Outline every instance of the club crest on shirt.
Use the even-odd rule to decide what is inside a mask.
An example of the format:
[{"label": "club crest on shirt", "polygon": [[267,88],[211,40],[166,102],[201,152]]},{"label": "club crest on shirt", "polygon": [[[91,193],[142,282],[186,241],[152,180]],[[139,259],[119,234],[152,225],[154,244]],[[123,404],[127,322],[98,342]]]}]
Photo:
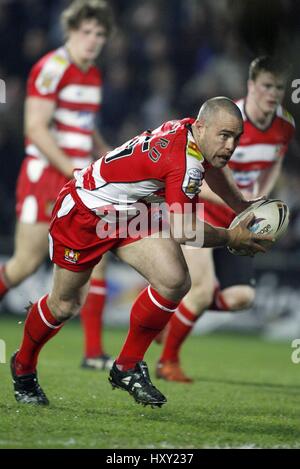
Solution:
[{"label": "club crest on shirt", "polygon": [[65,260],[71,263],[76,264],[78,261],[80,256],[80,252],[74,250],[69,248],[65,248],[64,257]]},{"label": "club crest on shirt", "polygon": [[185,189],[186,194],[190,195],[190,194],[194,195],[198,193],[199,191],[199,180],[196,180],[192,178],[189,178],[188,183]]}]

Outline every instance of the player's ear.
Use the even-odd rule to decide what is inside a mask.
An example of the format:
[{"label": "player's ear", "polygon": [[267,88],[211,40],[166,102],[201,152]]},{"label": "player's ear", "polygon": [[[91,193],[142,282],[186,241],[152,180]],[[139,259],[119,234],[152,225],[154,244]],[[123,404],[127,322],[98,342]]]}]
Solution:
[{"label": "player's ear", "polygon": [[248,78],[247,85],[248,93],[253,91],[255,82],[253,80],[249,79]]},{"label": "player's ear", "polygon": [[195,122],[195,126],[196,126],[198,130],[202,130],[205,124],[205,121],[203,117],[199,118],[197,118]]}]

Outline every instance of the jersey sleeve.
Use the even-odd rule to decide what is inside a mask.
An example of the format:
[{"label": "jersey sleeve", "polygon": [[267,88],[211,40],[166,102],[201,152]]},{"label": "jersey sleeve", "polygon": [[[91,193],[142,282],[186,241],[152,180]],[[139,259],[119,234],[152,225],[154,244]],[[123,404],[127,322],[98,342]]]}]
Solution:
[{"label": "jersey sleeve", "polygon": [[193,150],[190,146],[185,135],[185,138],[181,137],[174,142],[171,151],[171,158],[168,160],[172,162],[166,176],[165,193],[165,198],[166,202],[171,208],[171,212],[182,213],[187,203],[190,210],[195,211],[198,198],[197,196],[200,191],[200,187],[204,176],[204,169],[200,161]]},{"label": "jersey sleeve", "polygon": [[68,66],[68,61],[64,58],[54,53],[52,53],[45,56],[32,67],[27,84],[27,96],[33,96],[52,100],[56,100],[60,83]]},{"label": "jersey sleeve", "polygon": [[283,125],[282,123],[283,129],[282,128],[283,138],[283,142],[280,148],[279,153],[279,157],[284,157],[287,151],[289,144],[293,137],[295,133],[295,121],[293,117],[286,109],[282,108],[282,114],[281,116],[283,120]]}]

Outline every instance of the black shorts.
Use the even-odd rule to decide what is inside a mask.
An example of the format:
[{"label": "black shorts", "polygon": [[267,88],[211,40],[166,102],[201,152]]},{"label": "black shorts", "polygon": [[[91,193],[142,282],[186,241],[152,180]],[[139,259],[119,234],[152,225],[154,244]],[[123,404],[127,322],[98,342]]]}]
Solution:
[{"label": "black shorts", "polygon": [[214,258],[216,275],[222,289],[235,285],[247,285],[255,287],[255,273],[254,258],[247,256],[236,256],[230,253],[227,248],[223,248],[219,249],[214,249]]}]

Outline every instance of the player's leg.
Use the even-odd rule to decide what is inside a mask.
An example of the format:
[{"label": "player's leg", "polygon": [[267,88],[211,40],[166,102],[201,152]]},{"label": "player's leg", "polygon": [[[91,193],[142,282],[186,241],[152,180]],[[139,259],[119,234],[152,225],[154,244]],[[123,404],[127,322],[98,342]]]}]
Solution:
[{"label": "player's leg", "polygon": [[23,403],[29,403],[41,405],[46,405],[49,403],[47,398],[38,383],[36,369],[39,353],[43,346],[60,331],[66,320],[78,313],[85,299],[87,291],[87,285],[92,269],[81,272],[74,272],[55,266],[54,271],[53,287],[50,294],[43,297],[29,308],[27,317],[25,322],[23,338],[20,349],[13,356],[11,360],[11,367],[13,378],[16,400]]},{"label": "player's leg", "polygon": [[52,209],[56,198],[60,190],[66,182],[66,178],[53,167],[46,165],[43,161],[30,157],[26,157],[22,164],[18,178],[16,192],[16,212],[18,221],[16,225],[14,254],[7,264],[0,269],[0,300],[11,287],[16,286],[35,271],[41,264],[48,254],[48,232]]},{"label": "player's leg", "polygon": [[48,254],[48,223],[25,223],[18,221],[16,226],[14,254],[2,268],[2,274],[0,274],[0,297],[4,295],[9,289],[18,285],[25,279],[36,271]]},{"label": "player's leg", "polygon": [[214,295],[214,301],[211,309],[226,311],[240,311],[249,309],[253,304],[255,297],[255,283],[254,260],[248,257],[234,256],[230,254],[227,250],[223,249],[214,251],[214,259],[218,276],[222,289],[216,289]]},{"label": "player's leg", "polygon": [[157,367],[156,373],[157,377],[170,381],[175,381],[187,383],[192,382],[192,379],[186,376],[180,365],[180,350],[182,345],[192,330],[197,320],[205,311],[212,301],[214,292],[215,280],[215,274],[212,253],[212,249],[196,248],[185,246],[183,251],[190,273],[192,285],[190,290],[184,297],[166,328],[165,333],[163,349]]},{"label": "player's leg", "polygon": [[218,293],[216,293],[216,299],[218,302],[218,310],[224,310],[224,304],[226,309],[227,310],[233,312],[238,311],[242,311],[250,308],[253,304],[255,297],[255,290],[252,286],[246,285],[234,285],[234,286],[223,289]]},{"label": "player's leg", "polygon": [[[191,289],[180,304],[177,311],[168,325],[162,354],[157,367],[157,377],[170,381],[176,381],[189,383],[193,381],[186,376],[180,365],[180,348],[192,330],[196,322],[204,313],[208,309],[223,311],[240,311],[249,308],[254,301],[255,291],[253,287],[254,281],[253,263],[250,258],[233,256],[225,250],[200,249],[194,252],[185,248],[184,252],[191,276],[192,284]],[[216,282],[214,263],[215,258],[217,262],[218,278],[225,287],[222,291]]]},{"label": "player's leg", "polygon": [[81,367],[89,369],[100,370],[110,369],[113,363],[113,359],[105,352],[103,344],[103,315],[106,297],[106,281],[105,277],[108,261],[109,254],[105,254],[99,264],[96,265],[92,273],[87,297],[84,305],[80,312],[82,326],[84,335],[84,356]]},{"label": "player's leg", "polygon": [[186,294],[190,287],[190,278],[185,260],[179,245],[170,239],[155,239],[147,238],[124,247],[118,250],[117,254],[119,258],[133,267],[149,281],[150,285],[142,291],[134,303],[131,311],[129,332],[121,351],[110,373],[110,380],[113,386],[123,388],[133,395],[136,401],[144,404],[161,405],[166,402],[165,397],[152,385],[148,372],[147,366],[143,360],[145,353],[158,332],[163,329],[176,309],[182,297]]}]

